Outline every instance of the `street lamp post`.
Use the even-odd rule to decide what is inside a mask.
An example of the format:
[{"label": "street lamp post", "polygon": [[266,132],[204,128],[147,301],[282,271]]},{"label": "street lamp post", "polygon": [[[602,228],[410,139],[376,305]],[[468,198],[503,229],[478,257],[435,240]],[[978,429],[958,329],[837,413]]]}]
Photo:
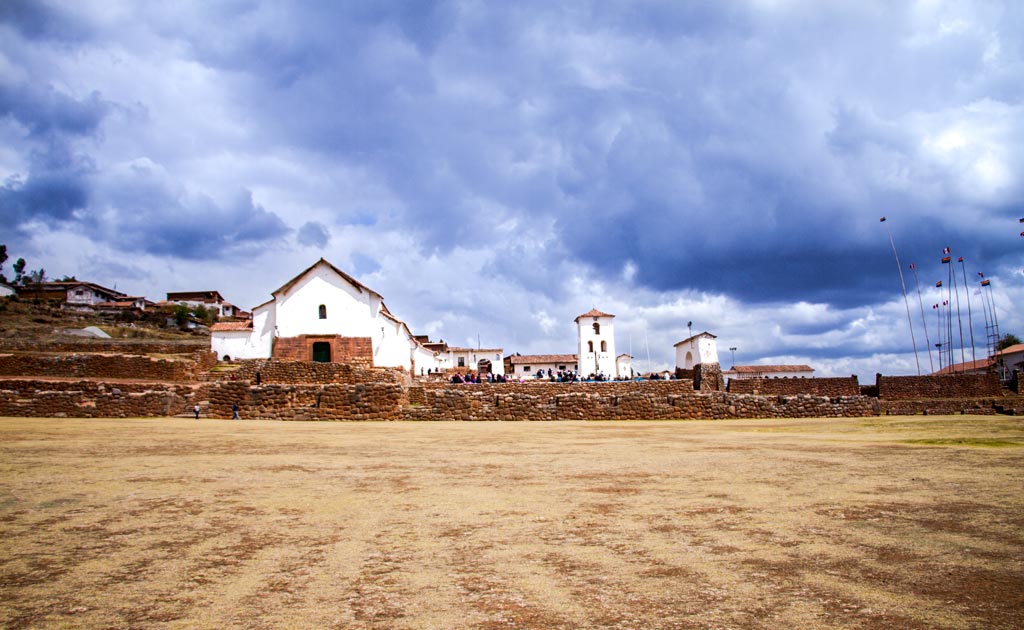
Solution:
[{"label": "street lamp post", "polygon": [[737,347],[730,347],[729,349],[732,354],[732,366],[734,369],[735,365],[735,352],[737,349]]}]

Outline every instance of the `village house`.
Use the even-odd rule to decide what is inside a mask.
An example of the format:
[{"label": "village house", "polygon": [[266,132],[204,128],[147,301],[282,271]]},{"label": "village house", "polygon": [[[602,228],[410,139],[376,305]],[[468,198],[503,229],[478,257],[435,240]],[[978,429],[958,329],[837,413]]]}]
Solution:
[{"label": "village house", "polygon": [[804,378],[813,376],[814,369],[806,365],[753,365],[751,366],[734,366],[729,370],[722,373],[724,378],[729,379],[782,378]]},{"label": "village house", "polygon": [[18,288],[18,295],[26,299],[40,299],[68,305],[74,307],[93,307],[103,303],[123,301],[133,299],[121,292],[93,283],[74,280],[72,281],[63,281],[28,283]]},{"label": "village house", "polygon": [[1014,344],[994,354],[996,365],[1001,381],[1007,381],[1012,380],[1014,371],[1024,371],[1024,344]]},{"label": "village house", "polygon": [[211,347],[219,359],[269,358],[342,363],[362,363],[378,367],[399,367],[417,374],[441,368],[438,354],[413,335],[405,323],[390,313],[380,295],[322,258],[273,292],[271,300],[253,308],[252,319],[244,322],[218,322],[211,327]]},{"label": "village house", "polygon": [[627,353],[623,353],[616,357],[616,374],[621,378],[632,378],[633,376],[632,361],[633,357]]},{"label": "village house", "polygon": [[193,308],[202,306],[209,311],[213,311],[219,318],[229,318],[239,316],[239,311],[234,305],[226,301],[219,291],[200,291],[168,292],[165,304],[178,305],[183,305]]},{"label": "village house", "polygon": [[549,370],[554,373],[570,371],[579,372],[578,359],[577,354],[522,355],[517,353],[504,358],[503,362],[505,374],[514,378],[525,379],[537,378],[537,374],[542,372],[546,375]]}]

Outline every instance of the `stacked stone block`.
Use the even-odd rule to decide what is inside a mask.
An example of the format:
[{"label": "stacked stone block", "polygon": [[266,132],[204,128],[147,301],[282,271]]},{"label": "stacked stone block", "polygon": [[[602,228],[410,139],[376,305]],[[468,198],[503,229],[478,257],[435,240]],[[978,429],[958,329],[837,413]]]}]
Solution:
[{"label": "stacked stone block", "polygon": [[767,378],[745,379],[730,379],[727,390],[732,393],[771,395],[792,395],[807,394],[832,397],[839,396],[857,396],[861,394],[860,385],[856,376],[837,378]]}]

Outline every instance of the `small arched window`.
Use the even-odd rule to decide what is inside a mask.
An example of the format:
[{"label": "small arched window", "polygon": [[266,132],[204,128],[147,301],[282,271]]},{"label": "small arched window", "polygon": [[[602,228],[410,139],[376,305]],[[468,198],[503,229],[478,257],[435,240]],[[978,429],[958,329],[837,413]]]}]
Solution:
[{"label": "small arched window", "polygon": [[607,352],[607,345],[606,341],[602,340],[600,344],[601,352]]},{"label": "small arched window", "polygon": [[593,325],[594,334],[599,336],[600,332],[600,324],[596,322]]},{"label": "small arched window", "polygon": [[588,352],[592,353],[594,352],[594,348],[593,341],[588,341]]},{"label": "small arched window", "polygon": [[321,304],[320,306],[319,304],[319,319],[326,319],[327,317],[327,310],[325,305]]}]

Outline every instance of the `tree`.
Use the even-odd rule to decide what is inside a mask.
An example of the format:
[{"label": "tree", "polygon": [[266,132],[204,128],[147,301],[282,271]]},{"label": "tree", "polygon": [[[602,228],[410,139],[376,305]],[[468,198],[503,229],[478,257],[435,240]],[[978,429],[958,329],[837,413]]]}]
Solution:
[{"label": "tree", "polygon": [[24,270],[27,264],[24,258],[20,258],[13,264],[13,269],[16,275],[14,281],[16,285],[22,282]]},{"label": "tree", "polygon": [[188,321],[190,313],[187,305],[179,304],[174,307],[173,315],[176,322],[179,327],[184,327]]},{"label": "tree", "polygon": [[1011,333],[1007,333],[999,342],[997,349],[1001,351],[1011,346],[1021,344],[1022,340],[1015,335]]},{"label": "tree", "polygon": [[0,282],[6,282],[6,277],[3,275],[2,270],[4,262],[8,259],[7,248],[6,244],[0,244]]}]

